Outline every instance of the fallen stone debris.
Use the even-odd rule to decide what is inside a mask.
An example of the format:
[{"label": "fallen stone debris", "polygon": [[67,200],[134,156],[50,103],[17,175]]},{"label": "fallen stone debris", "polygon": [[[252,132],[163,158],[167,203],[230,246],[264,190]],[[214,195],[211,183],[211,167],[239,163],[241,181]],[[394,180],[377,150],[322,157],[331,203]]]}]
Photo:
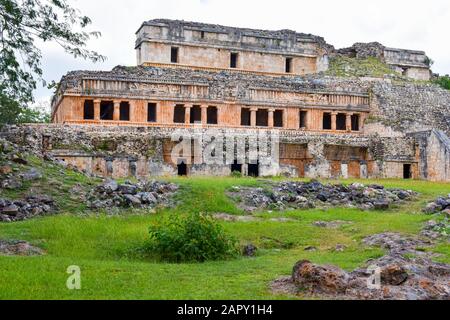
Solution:
[{"label": "fallen stone debris", "polygon": [[167,183],[154,180],[152,181],[141,181],[134,184],[128,181],[122,184],[120,184],[114,180],[109,179],[100,185],[91,190],[86,196],[88,207],[95,210],[101,209],[122,208],[154,208],[159,206],[168,207],[173,205],[173,195],[178,191],[178,186],[172,183]]},{"label": "fallen stone debris", "polygon": [[393,189],[387,189],[380,185],[373,185],[367,186],[357,183],[346,186],[342,184],[323,184],[318,181],[313,181],[309,182],[284,182],[276,184],[267,183],[267,187],[263,188],[233,187],[227,194],[237,202],[240,208],[247,212],[254,212],[260,210],[285,210],[290,208],[299,209],[337,207],[356,207],[363,210],[386,210],[395,204],[400,204],[412,200],[417,194],[411,190]]},{"label": "fallen stone debris", "polygon": [[441,197],[430,203],[422,210],[426,214],[434,214],[441,213],[445,215],[446,217],[450,218],[450,194],[448,194],[447,197]]},{"label": "fallen stone debris", "polygon": [[57,207],[54,200],[50,196],[44,195],[31,195],[22,200],[13,200],[15,201],[0,198],[0,222],[13,222],[27,220],[35,217],[51,215],[56,213],[58,208]]},{"label": "fallen stone debris", "polygon": [[30,256],[43,255],[44,251],[40,248],[36,247],[25,241],[9,240],[0,240],[0,255],[11,256]]},{"label": "fallen stone debris", "polygon": [[[365,266],[352,272],[347,272],[335,266],[327,266],[317,265],[306,260],[299,261],[294,267],[292,277],[282,277],[274,281],[271,285],[272,291],[281,294],[298,294],[306,296],[345,300],[350,299],[355,300],[450,300],[450,265],[433,262],[434,254],[422,250],[433,243],[427,239],[410,238],[394,233],[384,233],[368,237],[363,240],[364,245],[380,247],[388,251],[387,255],[377,259],[369,260]],[[379,273],[380,287],[373,286],[377,283],[372,282],[374,271]]]}]

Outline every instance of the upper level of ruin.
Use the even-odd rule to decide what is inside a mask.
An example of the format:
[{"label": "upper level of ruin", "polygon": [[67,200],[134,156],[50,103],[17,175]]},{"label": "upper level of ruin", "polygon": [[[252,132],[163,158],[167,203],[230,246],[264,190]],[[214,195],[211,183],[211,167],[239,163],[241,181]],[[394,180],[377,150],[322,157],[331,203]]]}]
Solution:
[{"label": "upper level of ruin", "polygon": [[218,25],[163,19],[157,19],[144,22],[137,32],[136,48],[138,65],[147,64],[179,64],[202,68],[239,69],[257,72],[280,74],[290,73],[300,75],[320,72],[328,69],[328,56],[334,49],[331,45],[327,44],[323,38],[309,34],[300,33],[289,30],[272,31],[229,27]]},{"label": "upper level of ruin", "polygon": [[202,69],[216,70],[231,69],[275,75],[302,75],[319,73],[328,69],[330,57],[343,54],[358,58],[375,57],[380,59],[400,74],[413,79],[422,80],[429,80],[431,75],[430,66],[430,60],[423,51],[388,48],[376,42],[370,43],[357,43],[350,48],[336,50],[321,37],[289,30],[273,31],[232,27],[210,24],[163,19],[155,19],[144,22],[136,33],[136,38],[137,65],[163,66],[174,65]]}]

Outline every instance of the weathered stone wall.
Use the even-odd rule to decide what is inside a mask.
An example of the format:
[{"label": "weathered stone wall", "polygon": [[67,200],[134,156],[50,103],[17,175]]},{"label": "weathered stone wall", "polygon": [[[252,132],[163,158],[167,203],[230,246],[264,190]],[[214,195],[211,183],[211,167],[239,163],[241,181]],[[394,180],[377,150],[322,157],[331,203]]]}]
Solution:
[{"label": "weathered stone wall", "polygon": [[377,122],[394,129],[403,133],[435,129],[444,131],[448,135],[450,135],[450,91],[441,88],[436,85],[428,84],[403,83],[391,84],[388,82],[379,82],[374,84],[372,91],[372,111],[368,121]]},{"label": "weathered stone wall", "polygon": [[[174,130],[170,128],[114,127],[45,125],[7,127],[0,135],[14,142],[34,149],[36,153],[46,153],[88,172],[103,176],[115,176],[113,177],[175,175],[177,171],[177,163],[170,162],[170,149],[165,151],[165,142],[169,141]],[[356,134],[339,135],[335,134],[322,134],[298,131],[280,131],[280,143],[307,147],[306,154],[300,158],[293,158],[289,161],[260,163],[259,171],[262,176],[288,175],[293,176],[304,176],[314,178],[349,177],[374,178],[387,176],[401,178],[402,174],[398,163],[410,163],[417,166],[414,138],[393,140],[374,136],[364,136]],[[227,175],[231,173],[231,165],[195,164],[189,165],[189,174],[198,175]],[[226,132],[225,137],[230,136],[230,133],[256,137],[260,130],[243,129],[227,130],[221,128],[218,132]],[[245,162],[242,169],[244,174],[248,173],[249,156],[247,148]],[[342,154],[330,157],[325,151],[331,149],[336,151],[345,150]],[[354,150],[361,150],[361,156],[344,152]],[[194,133],[198,131],[186,129],[185,132]],[[272,147],[269,140],[268,151]]]},{"label": "weathered stone wall", "polygon": [[419,145],[419,149],[420,165],[419,169],[421,178],[433,181],[450,181],[450,140],[447,135],[441,131],[435,130],[420,132],[410,134],[409,136],[414,137]]}]

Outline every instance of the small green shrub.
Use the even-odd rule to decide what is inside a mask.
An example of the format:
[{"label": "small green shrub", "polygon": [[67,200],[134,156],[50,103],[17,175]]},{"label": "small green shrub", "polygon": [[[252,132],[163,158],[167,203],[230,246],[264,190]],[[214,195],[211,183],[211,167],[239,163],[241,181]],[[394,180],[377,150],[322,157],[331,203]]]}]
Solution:
[{"label": "small green shrub", "polygon": [[147,248],[150,252],[157,255],[161,260],[178,263],[183,262],[201,262],[219,260],[230,258],[237,255],[239,251],[236,240],[226,234],[220,225],[209,215],[197,213],[193,213],[186,216],[175,215],[171,215],[162,219],[154,224],[149,228],[150,238],[151,238]]},{"label": "small green shrub", "polygon": [[242,172],[237,171],[233,171],[231,174],[231,177],[236,178],[242,178]]},{"label": "small green shrub", "polygon": [[450,76],[446,75],[447,76],[442,76],[435,80],[433,81],[440,86],[445,89],[450,90]]}]

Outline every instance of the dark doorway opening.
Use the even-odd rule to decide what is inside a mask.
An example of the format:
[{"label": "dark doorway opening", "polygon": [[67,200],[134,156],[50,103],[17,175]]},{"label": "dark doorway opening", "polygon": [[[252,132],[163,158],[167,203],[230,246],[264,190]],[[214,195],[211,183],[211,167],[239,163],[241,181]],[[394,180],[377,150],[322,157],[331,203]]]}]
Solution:
[{"label": "dark doorway opening", "polygon": [[103,120],[113,120],[114,114],[114,105],[113,101],[101,101],[100,110],[100,119]]},{"label": "dark doorway opening", "polygon": [[214,125],[218,124],[218,111],[217,107],[208,107],[207,112],[207,124]]},{"label": "dark doorway opening", "polygon": [[284,120],[283,122],[284,115],[283,110],[276,110],[274,113],[274,127],[278,128],[282,128],[284,125]]},{"label": "dark doorway opening", "polygon": [[406,179],[412,179],[412,168],[411,164],[404,164],[403,169],[403,178]]},{"label": "dark doorway opening", "polygon": [[129,102],[121,102],[120,105],[120,121],[130,121],[130,106]]},{"label": "dark doorway opening", "polygon": [[285,72],[288,73],[292,73],[292,63],[293,59],[291,58],[286,58]]},{"label": "dark doorway opening", "polygon": [[185,119],[186,113],[184,105],[178,105],[175,107],[174,114],[174,123],[181,123],[179,124],[185,123]]},{"label": "dark doorway opening", "polygon": [[332,128],[332,118],[331,113],[324,113],[323,116],[323,130],[331,130]]},{"label": "dark doorway opening", "polygon": [[259,127],[268,127],[268,110],[266,109],[259,109],[257,112],[257,121],[256,125]]},{"label": "dark doorway opening", "polygon": [[238,62],[238,53],[231,53],[230,58],[230,68],[237,68]]},{"label": "dark doorway opening", "polygon": [[340,131],[345,131],[346,129],[346,115],[344,114],[338,114],[336,120],[336,129]]},{"label": "dark doorway opening", "polygon": [[253,177],[259,177],[259,163],[255,164],[249,164],[248,167],[248,176]]},{"label": "dark doorway opening", "polygon": [[359,131],[360,129],[360,116],[358,115],[352,115],[351,117],[352,127],[352,131]]},{"label": "dark doorway opening", "polygon": [[172,47],[171,50],[171,62],[174,63],[178,63],[179,59],[178,54],[179,56],[179,48],[175,47]]},{"label": "dark doorway opening", "polygon": [[190,119],[190,123],[193,124],[201,124],[202,121],[201,116],[201,107],[197,105],[191,108]]},{"label": "dark doorway opening", "polygon": [[231,165],[231,169],[232,173],[237,172],[242,173],[242,164],[239,164],[237,160]]},{"label": "dark doorway opening", "polygon": [[157,120],[157,107],[156,103],[148,103],[148,122],[156,122]]},{"label": "dark doorway opening", "polygon": [[307,127],[307,112],[305,111],[300,111],[300,128],[302,129],[306,129]]},{"label": "dark doorway opening", "polygon": [[180,162],[177,167],[178,172],[178,176],[187,176],[187,166],[184,160]]},{"label": "dark doorway opening", "polygon": [[84,119],[87,120],[93,120],[94,118],[94,104],[93,100],[85,100],[84,105]]},{"label": "dark doorway opening", "polygon": [[241,125],[244,126],[251,126],[251,113],[249,108],[242,108],[241,113]]}]

